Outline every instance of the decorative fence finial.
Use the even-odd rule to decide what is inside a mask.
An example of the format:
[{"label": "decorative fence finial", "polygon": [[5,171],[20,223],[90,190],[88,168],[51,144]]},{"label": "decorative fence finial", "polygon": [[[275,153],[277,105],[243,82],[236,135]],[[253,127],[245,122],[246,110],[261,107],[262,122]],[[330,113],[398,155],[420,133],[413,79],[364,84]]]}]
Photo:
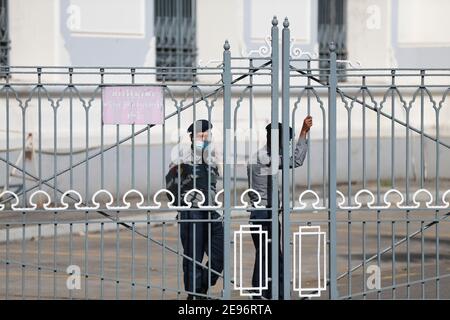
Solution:
[{"label": "decorative fence finial", "polygon": [[284,28],[288,28],[289,26],[289,21],[287,17],[285,17],[283,24]]},{"label": "decorative fence finial", "polygon": [[274,16],[272,20],[272,24],[273,26],[277,26],[278,24],[278,20],[276,16]]},{"label": "decorative fence finial", "polygon": [[333,41],[329,43],[329,48],[330,52],[334,52],[336,50],[336,46],[334,42]]},{"label": "decorative fence finial", "polygon": [[230,49],[230,45],[228,41],[229,40],[225,40],[224,47],[223,45],[224,50],[228,51]]}]

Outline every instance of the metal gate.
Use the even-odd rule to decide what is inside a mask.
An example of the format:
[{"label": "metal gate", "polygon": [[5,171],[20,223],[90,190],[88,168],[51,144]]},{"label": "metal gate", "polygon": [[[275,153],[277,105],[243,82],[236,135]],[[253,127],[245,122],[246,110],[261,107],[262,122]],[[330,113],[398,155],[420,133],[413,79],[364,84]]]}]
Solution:
[{"label": "metal gate", "polygon": [[[450,90],[448,69],[362,68],[337,58],[334,45],[330,44],[330,59],[322,59],[301,51],[291,39],[288,19],[284,20],[280,40],[278,21],[273,18],[270,43],[247,57],[232,57],[229,42],[224,43],[223,61],[211,61],[195,68],[4,67],[1,71],[6,80],[1,85],[2,106],[0,240],[0,297],[7,299],[75,298],[79,299],[185,299],[187,295],[216,299],[258,298],[270,287],[272,299],[342,298],[347,299],[450,298],[448,247],[450,243],[449,210],[449,154],[450,142],[442,116],[449,108],[446,98]],[[191,148],[186,128],[198,119],[208,119],[213,125],[213,139],[220,175],[216,194],[204,194],[194,186],[186,196],[200,197],[197,206],[166,189],[166,175],[171,161],[180,169],[178,158],[184,144]],[[154,87],[162,89],[164,122],[160,125],[105,124],[102,90],[110,86]],[[264,126],[271,122],[271,146],[278,144],[278,134],[282,136],[282,158],[272,157],[270,164],[270,207],[259,206],[261,195],[253,189],[246,173],[251,156],[266,145]],[[306,160],[297,169],[293,156],[302,120],[305,115],[313,115],[314,124],[307,137]],[[270,225],[271,233],[249,222],[249,212],[270,212],[270,217],[259,221]],[[196,281],[206,281],[207,292],[186,289],[186,281],[196,289]],[[182,73],[187,82],[173,82],[164,75]],[[258,258],[259,285],[252,285],[253,267]],[[267,253],[255,259],[255,248]],[[211,184],[212,170],[209,164],[207,182]],[[294,144],[289,142],[290,126],[294,134]],[[347,64],[345,75],[336,68]],[[190,235],[188,240],[179,240],[183,232]],[[282,133],[278,132],[278,122],[282,122]]]}]

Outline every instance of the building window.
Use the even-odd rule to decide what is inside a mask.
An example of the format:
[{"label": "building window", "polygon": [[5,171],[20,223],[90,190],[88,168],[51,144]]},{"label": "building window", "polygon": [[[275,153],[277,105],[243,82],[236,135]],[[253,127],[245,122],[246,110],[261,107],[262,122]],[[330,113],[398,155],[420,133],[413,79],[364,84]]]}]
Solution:
[{"label": "building window", "polygon": [[[156,66],[160,68],[157,77],[158,82],[164,80],[171,81],[188,81],[193,79],[192,69],[196,64],[196,55],[197,51],[196,44],[196,11],[195,0],[155,0],[155,18],[156,50]],[[181,67],[186,69],[173,69],[173,67]]]},{"label": "building window", "polygon": [[[319,0],[318,13],[318,31],[319,53],[319,59],[329,59],[329,43],[333,41],[336,45],[337,60],[347,60],[346,29],[346,0],[335,0],[331,1],[327,0]],[[345,75],[346,63],[337,63],[337,71],[338,75]],[[320,79],[323,81],[327,81],[327,71],[321,71]],[[320,68],[329,68],[329,63],[326,61],[320,61]],[[338,77],[338,81],[346,81],[345,77],[342,76]]]},{"label": "building window", "polygon": [[[10,46],[9,34],[8,11],[8,0],[0,0],[0,66],[9,66],[9,58]],[[5,75],[2,71],[1,77],[5,77]]]}]

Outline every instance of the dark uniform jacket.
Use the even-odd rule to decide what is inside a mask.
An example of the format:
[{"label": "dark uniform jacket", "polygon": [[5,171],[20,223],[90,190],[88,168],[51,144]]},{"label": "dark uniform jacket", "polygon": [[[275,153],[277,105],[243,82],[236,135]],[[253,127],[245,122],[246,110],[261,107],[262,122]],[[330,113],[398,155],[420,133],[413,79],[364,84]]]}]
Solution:
[{"label": "dark uniform jacket", "polygon": [[[169,171],[166,177],[166,188],[174,194],[175,199],[174,205],[188,205],[184,201],[185,194],[193,189],[198,189],[203,193],[205,201],[202,205],[215,205],[216,188],[217,180],[219,176],[219,172],[214,150],[205,149],[203,153],[196,151],[194,157],[194,152],[191,146],[181,146],[177,159],[173,159],[169,166]],[[192,207],[198,207],[203,197],[197,192],[191,192],[186,200],[192,203]]]}]

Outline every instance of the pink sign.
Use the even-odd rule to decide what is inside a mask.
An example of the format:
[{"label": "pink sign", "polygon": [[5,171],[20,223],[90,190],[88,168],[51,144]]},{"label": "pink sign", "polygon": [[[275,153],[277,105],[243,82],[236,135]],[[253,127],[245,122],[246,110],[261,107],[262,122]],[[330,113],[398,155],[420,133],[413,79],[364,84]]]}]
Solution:
[{"label": "pink sign", "polygon": [[162,87],[143,86],[107,86],[102,88],[103,110],[102,119],[104,124],[162,124],[164,121],[163,106],[163,91]]}]

